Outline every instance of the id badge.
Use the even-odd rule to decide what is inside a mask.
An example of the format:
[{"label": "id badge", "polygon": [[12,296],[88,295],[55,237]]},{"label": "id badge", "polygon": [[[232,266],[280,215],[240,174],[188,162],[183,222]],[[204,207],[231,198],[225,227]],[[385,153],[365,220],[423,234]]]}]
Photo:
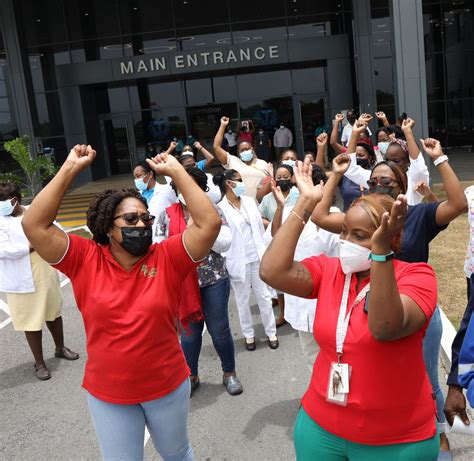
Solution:
[{"label": "id badge", "polygon": [[332,362],[330,369],[328,386],[327,397],[327,401],[331,403],[337,404],[342,406],[346,406],[349,393],[349,384],[351,369],[350,364],[344,363]]}]

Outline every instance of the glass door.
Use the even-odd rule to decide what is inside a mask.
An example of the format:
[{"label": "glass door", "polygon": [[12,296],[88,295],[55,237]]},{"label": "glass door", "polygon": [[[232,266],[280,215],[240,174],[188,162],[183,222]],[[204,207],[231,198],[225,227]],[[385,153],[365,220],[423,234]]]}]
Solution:
[{"label": "glass door", "polygon": [[107,176],[131,173],[133,168],[137,161],[136,148],[133,126],[131,117],[123,115],[119,116],[105,115],[100,117],[100,126],[103,149],[107,171]]},{"label": "glass door", "polygon": [[316,152],[316,136],[322,132],[326,132],[330,135],[330,125],[328,117],[327,119],[328,102],[325,93],[305,96],[295,96],[295,119],[297,120],[296,141],[298,151],[300,155],[307,151]]}]

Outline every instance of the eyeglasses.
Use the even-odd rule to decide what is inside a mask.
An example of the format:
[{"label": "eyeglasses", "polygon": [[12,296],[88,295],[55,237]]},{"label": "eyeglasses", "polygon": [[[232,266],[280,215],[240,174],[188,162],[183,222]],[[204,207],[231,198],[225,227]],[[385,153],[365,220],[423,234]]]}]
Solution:
[{"label": "eyeglasses", "polygon": [[370,187],[374,187],[378,185],[385,186],[390,186],[397,182],[396,180],[390,177],[380,176],[375,176],[368,180],[367,183]]},{"label": "eyeglasses", "polygon": [[148,213],[139,214],[137,213],[124,213],[124,214],[114,217],[114,220],[121,218],[125,221],[126,224],[131,226],[137,224],[139,220],[141,220],[145,226],[150,226],[154,223],[155,216],[151,215]]}]

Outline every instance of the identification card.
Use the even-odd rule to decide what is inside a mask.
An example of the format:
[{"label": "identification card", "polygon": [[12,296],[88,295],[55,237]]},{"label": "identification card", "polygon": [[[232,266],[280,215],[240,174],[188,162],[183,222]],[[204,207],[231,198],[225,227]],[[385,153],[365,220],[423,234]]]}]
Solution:
[{"label": "identification card", "polygon": [[343,406],[347,406],[347,400],[349,392],[349,383],[351,368],[347,363],[332,362],[330,369],[328,388],[327,397],[327,401],[333,403]]}]

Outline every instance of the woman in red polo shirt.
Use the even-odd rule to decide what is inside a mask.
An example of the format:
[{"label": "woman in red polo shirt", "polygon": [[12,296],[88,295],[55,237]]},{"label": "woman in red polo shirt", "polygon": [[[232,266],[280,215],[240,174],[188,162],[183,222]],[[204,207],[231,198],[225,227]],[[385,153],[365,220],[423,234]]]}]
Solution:
[{"label": "woman in red polo shirt", "polygon": [[392,258],[398,248],[407,206],[405,197],[401,195],[395,200],[388,196],[376,194],[359,198],[346,213],[341,235],[340,258],[312,257],[300,262],[293,261],[296,242],[316,204],[322,198],[322,186],[312,187],[310,163],[295,167],[295,175],[300,192],[300,197],[291,214],[277,233],[262,259],[260,271],[262,279],[274,288],[297,296],[318,299],[314,328],[315,338],[321,349],[313,369],[313,374],[295,425],[295,447],[298,460],[364,461],[387,460],[437,460],[440,438],[436,435],[435,408],[431,387],[423,362],[422,339],[436,305],[437,286],[433,270],[425,263],[408,264]]},{"label": "woman in red polo shirt", "polygon": [[197,267],[198,261],[207,256],[220,229],[221,219],[206,196],[174,157],[162,154],[147,162],[156,173],[170,176],[186,201],[193,223],[184,232],[152,246],[152,226],[154,218],[148,213],[146,202],[135,190],[107,190],[93,198],[87,214],[87,222],[94,240],[66,234],[52,224],[63,197],[77,175],[92,163],[96,152],[89,146],[77,145],[71,151],[66,161],[53,179],[37,196],[26,213],[22,224],[26,235],[40,256],[71,277],[77,305],[84,319],[88,357],[83,384],[104,459],[143,459],[143,444],[145,424],[149,430],[155,447],[164,460],[194,460],[187,433],[187,419],[190,393],[189,372],[175,331],[182,282],[189,272]]}]

